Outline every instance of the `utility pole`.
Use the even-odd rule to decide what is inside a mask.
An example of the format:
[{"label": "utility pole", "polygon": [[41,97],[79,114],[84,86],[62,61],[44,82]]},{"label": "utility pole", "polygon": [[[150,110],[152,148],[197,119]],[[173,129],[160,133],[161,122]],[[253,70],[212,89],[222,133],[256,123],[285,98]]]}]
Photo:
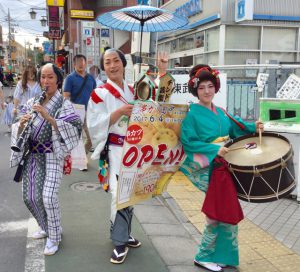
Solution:
[{"label": "utility pole", "polygon": [[9,69],[12,70],[12,51],[11,36],[12,38],[11,29],[11,22],[10,11],[8,7],[8,46],[9,44],[8,49],[8,53],[9,51],[8,57],[9,65]]}]

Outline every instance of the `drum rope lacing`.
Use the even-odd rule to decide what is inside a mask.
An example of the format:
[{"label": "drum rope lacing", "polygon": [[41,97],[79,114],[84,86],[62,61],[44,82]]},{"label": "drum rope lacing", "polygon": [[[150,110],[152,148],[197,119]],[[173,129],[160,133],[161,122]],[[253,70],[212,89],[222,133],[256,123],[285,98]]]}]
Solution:
[{"label": "drum rope lacing", "polygon": [[[277,168],[277,166],[281,165],[277,189],[276,191],[272,188],[262,175],[260,170],[255,166],[253,166],[253,170],[248,170],[247,172],[249,172],[253,173],[253,175],[250,186],[249,191],[249,193],[247,193],[235,173],[234,170],[238,170],[238,172],[245,172],[234,168],[232,168],[231,164],[227,165],[230,171],[233,175],[240,186],[244,193],[247,198],[248,202],[250,202],[252,197],[250,197],[251,191],[254,183],[254,179],[257,177],[261,178],[261,179],[271,190],[274,194],[270,196],[275,195],[278,200],[279,198],[279,190],[281,182],[282,173],[284,169],[286,169],[293,180],[295,180],[295,178],[290,171],[287,166],[287,162],[289,159],[293,154],[291,154],[285,161],[282,157],[280,158],[281,162],[275,167],[271,167],[263,169],[263,171],[272,170],[273,168]],[[238,194],[239,196],[243,198],[242,194]]]}]

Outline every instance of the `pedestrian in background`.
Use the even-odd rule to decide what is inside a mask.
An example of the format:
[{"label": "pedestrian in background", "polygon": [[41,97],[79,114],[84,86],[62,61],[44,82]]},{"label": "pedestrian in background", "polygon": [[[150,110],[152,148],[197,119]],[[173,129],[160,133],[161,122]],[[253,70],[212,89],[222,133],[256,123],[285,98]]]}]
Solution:
[{"label": "pedestrian in background", "polygon": [[8,86],[12,89],[14,81],[14,76],[10,70],[6,76],[6,80],[8,84]]},{"label": "pedestrian in background", "polygon": [[18,82],[14,92],[14,108],[13,112],[15,116],[21,111],[22,111],[22,107],[26,104],[28,100],[32,98],[40,95],[42,91],[39,83],[37,79],[37,72],[34,66],[30,65],[28,65],[25,69],[22,75],[22,79]]},{"label": "pedestrian in background", "polygon": [[4,77],[3,70],[4,69],[0,68],[0,81],[3,87],[4,81]]},{"label": "pedestrian in background", "polygon": [[5,108],[5,98],[3,89],[3,85],[1,81],[0,82],[0,100],[2,112]]},{"label": "pedestrian in background", "polygon": [[94,65],[90,67],[89,72],[92,75],[96,82],[96,86],[99,87],[104,84],[102,80],[101,81],[101,76],[99,67],[95,65]]},{"label": "pedestrian in background", "polygon": [[[210,183],[211,173],[214,165],[213,163],[216,157],[222,157],[230,150],[223,146],[226,140],[251,133],[263,128],[262,122],[250,123],[244,122],[240,118],[231,116],[222,109],[216,106],[212,102],[213,98],[220,88],[220,81],[217,70],[212,69],[207,65],[196,65],[190,72],[190,78],[188,84],[189,92],[199,99],[199,102],[191,105],[190,110],[183,121],[181,131],[181,139],[187,158],[180,170],[188,177],[197,188],[206,193]],[[205,268],[211,271],[221,271],[226,265],[235,266],[239,265],[238,242],[237,238],[238,226],[221,222],[206,216],[206,225],[198,251],[194,259],[194,264]],[[237,195],[231,197],[237,198]]]},{"label": "pedestrian in background", "polygon": [[24,141],[20,147],[21,152],[12,151],[10,166],[13,167],[18,165],[21,159],[25,157],[22,178],[22,187],[23,199],[27,207],[37,221],[40,228],[40,230],[33,234],[33,238],[38,239],[47,238],[44,253],[46,255],[52,255],[57,252],[62,233],[60,208],[59,204],[58,193],[63,173],[64,159],[78,143],[82,129],[82,123],[71,102],[63,98],[60,88],[62,83],[63,77],[59,69],[54,65],[50,63],[43,66],[41,70],[40,82],[46,93],[45,98],[38,105],[39,97],[32,98],[25,104],[23,110],[27,113],[20,117],[20,121],[13,125],[12,134],[12,146],[15,146],[18,138],[24,129],[27,123],[32,117],[29,112],[33,111],[38,113],[24,136]]},{"label": "pedestrian in background", "polygon": [[[94,78],[89,74],[86,71],[87,66],[86,61],[86,56],[79,54],[74,56],[73,60],[74,66],[74,71],[65,78],[63,89],[63,93],[65,98],[70,99],[71,102],[77,104],[84,105],[86,112],[89,99],[93,89],[96,88],[96,82]],[[92,147],[91,137],[86,124],[86,115],[85,117],[83,127],[83,129],[86,135],[85,144],[85,151],[87,155]],[[80,169],[83,170],[88,170],[86,169]]]},{"label": "pedestrian in background", "polygon": [[8,132],[11,132],[11,127],[13,120],[13,111],[14,105],[13,100],[13,96],[8,96],[8,97],[5,104],[5,108],[3,116],[3,123],[7,125],[8,127]]}]

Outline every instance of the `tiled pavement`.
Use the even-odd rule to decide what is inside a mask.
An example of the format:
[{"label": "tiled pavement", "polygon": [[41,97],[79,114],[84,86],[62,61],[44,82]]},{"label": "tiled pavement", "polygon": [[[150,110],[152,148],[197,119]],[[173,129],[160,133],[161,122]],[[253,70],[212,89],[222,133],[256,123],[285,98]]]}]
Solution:
[{"label": "tiled pavement", "polygon": [[[246,218],[239,224],[239,238],[240,260],[239,271],[245,272],[260,271],[269,272],[284,271],[300,271],[300,206],[296,201],[289,199],[283,199],[275,202],[257,204],[241,202],[244,212]],[[200,211],[204,198],[204,194],[194,187],[185,177],[182,173],[177,172],[173,177],[168,187],[168,192],[175,200],[183,212],[188,218],[191,223],[201,232],[203,231],[205,222],[204,216]]]}]

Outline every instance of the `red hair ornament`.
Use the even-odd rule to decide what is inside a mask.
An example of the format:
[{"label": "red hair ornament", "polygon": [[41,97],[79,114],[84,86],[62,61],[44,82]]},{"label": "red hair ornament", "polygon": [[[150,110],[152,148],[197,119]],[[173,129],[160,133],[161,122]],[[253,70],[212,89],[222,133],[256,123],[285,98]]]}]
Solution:
[{"label": "red hair ornament", "polygon": [[216,69],[211,69],[207,67],[203,67],[198,69],[193,77],[189,80],[188,85],[193,88],[197,88],[199,80],[199,77],[202,72],[207,72],[211,74],[215,77],[216,81],[216,87],[215,85],[216,91],[217,92],[220,88],[220,84],[219,71],[215,70]]}]

